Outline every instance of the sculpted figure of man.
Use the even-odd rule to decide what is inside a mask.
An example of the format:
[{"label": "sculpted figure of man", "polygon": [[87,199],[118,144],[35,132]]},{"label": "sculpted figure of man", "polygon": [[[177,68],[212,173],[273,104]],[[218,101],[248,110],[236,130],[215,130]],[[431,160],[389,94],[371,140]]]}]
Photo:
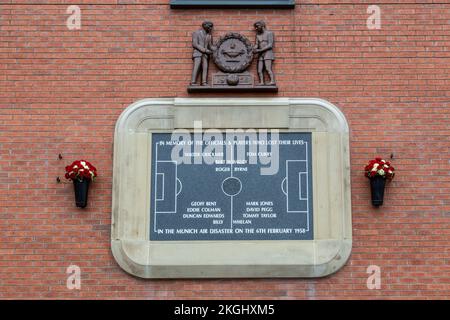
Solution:
[{"label": "sculpted figure of man", "polygon": [[212,54],[213,46],[213,42],[211,33],[213,28],[213,23],[209,21],[204,21],[202,24],[202,29],[195,31],[192,35],[192,45],[194,49],[192,58],[194,63],[193,68],[192,74],[191,85],[196,85],[200,69],[202,70],[201,77],[201,85],[203,86],[207,85],[209,55]]},{"label": "sculpted figure of man", "polygon": [[272,64],[275,59],[273,50],[274,42],[274,37],[273,32],[267,30],[266,25],[264,21],[258,21],[254,23],[254,27],[256,31],[256,44],[254,48],[254,52],[259,54],[258,61],[257,69],[259,80],[259,85],[264,85],[264,70],[268,73],[270,80],[269,85],[275,85],[275,81],[274,76],[272,69]]}]

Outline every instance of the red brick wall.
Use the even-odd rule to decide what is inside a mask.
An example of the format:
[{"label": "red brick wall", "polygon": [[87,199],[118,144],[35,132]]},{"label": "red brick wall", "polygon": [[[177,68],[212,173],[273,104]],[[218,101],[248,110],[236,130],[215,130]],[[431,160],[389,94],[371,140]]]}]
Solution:
[{"label": "red brick wall", "polygon": [[[168,0],[123,0],[49,1],[2,0],[0,13],[0,298],[294,298],[450,298],[450,175],[449,132],[450,6],[447,1],[380,1],[298,0],[295,10],[169,10]],[[115,262],[110,251],[112,148],[115,121],[126,106],[141,98],[162,97],[185,97],[191,70],[191,34],[205,18],[215,22],[215,37],[229,31],[241,32],[253,40],[252,22],[262,17],[276,36],[276,73],[281,97],[321,97],[338,106],[348,118],[351,131],[353,250],[347,265],[334,275],[320,279],[198,280],[141,280],[126,274]],[[88,208],[80,210],[74,207],[73,189],[70,184],[57,184],[55,178],[64,174],[64,166],[79,158],[86,158],[97,166],[100,176],[92,186]],[[376,210],[370,206],[368,182],[362,175],[363,164],[376,155],[388,157],[392,154],[397,176],[388,187],[384,206]],[[81,4],[81,30],[68,30],[66,9],[70,3]],[[369,30],[366,25],[367,7],[375,3],[381,7],[381,30]],[[81,290],[68,290],[66,269],[71,263],[81,267]],[[378,265],[381,269],[381,290],[369,290],[366,285],[368,265]]]}]

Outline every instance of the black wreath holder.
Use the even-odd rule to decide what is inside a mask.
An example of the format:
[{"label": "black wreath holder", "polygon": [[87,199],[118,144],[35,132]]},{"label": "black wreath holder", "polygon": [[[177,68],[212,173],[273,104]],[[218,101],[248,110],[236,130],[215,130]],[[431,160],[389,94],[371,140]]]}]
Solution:
[{"label": "black wreath holder", "polygon": [[97,175],[97,170],[92,164],[85,160],[77,160],[70,165],[66,167],[66,171],[65,178],[73,181],[75,196],[75,200],[76,206],[80,208],[84,208],[87,206],[89,186],[91,182]]},{"label": "black wreath holder", "polygon": [[383,205],[384,193],[387,180],[393,179],[395,175],[395,170],[389,161],[383,160],[380,156],[369,162],[366,166],[364,175],[368,178],[370,182],[370,187],[371,193],[372,205],[376,207]]}]

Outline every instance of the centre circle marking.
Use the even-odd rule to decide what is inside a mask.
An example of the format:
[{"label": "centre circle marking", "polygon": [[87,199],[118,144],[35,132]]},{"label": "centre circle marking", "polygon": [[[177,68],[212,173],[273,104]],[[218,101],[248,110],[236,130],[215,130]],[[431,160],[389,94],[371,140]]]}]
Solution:
[{"label": "centre circle marking", "polygon": [[241,192],[242,188],[242,184],[240,180],[238,178],[234,177],[227,177],[222,183],[222,190],[226,195],[231,196],[235,196]]}]

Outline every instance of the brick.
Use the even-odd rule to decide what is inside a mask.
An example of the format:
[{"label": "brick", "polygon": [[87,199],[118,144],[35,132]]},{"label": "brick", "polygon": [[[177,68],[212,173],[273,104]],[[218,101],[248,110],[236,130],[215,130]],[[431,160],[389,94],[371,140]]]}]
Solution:
[{"label": "brick", "polygon": [[[82,16],[82,29],[72,31],[65,28],[67,1],[53,0],[40,1],[8,0],[2,2],[0,28],[0,255],[0,298],[55,298],[214,299],[446,299],[450,296],[449,239],[450,214],[450,130],[449,33],[450,5],[444,1],[365,0],[361,1],[309,0],[298,2],[295,10],[272,10],[198,11],[170,10],[166,0],[79,0]],[[350,123],[353,230],[353,250],[348,264],[334,275],[321,279],[189,280],[142,280],[129,276],[115,263],[109,248],[110,238],[113,135],[116,119],[127,105],[142,98],[173,97],[197,97],[186,92],[191,70],[191,34],[206,17],[215,22],[214,37],[229,31],[241,32],[253,40],[252,22],[263,17],[276,35],[276,73],[281,97],[321,97],[340,107]],[[99,179],[92,185],[89,206],[82,213],[73,206],[73,191],[69,183],[56,184],[56,176],[64,177],[64,165],[81,157],[86,158],[99,168]],[[392,152],[398,175],[388,187],[384,206],[378,209],[371,208],[368,181],[361,173],[368,159],[379,155],[388,158]],[[78,264],[82,271],[82,291],[70,291],[65,286],[69,264]],[[367,30],[367,6],[375,4],[382,8],[382,29]],[[368,290],[366,268],[372,264],[381,266],[382,290]]]}]

